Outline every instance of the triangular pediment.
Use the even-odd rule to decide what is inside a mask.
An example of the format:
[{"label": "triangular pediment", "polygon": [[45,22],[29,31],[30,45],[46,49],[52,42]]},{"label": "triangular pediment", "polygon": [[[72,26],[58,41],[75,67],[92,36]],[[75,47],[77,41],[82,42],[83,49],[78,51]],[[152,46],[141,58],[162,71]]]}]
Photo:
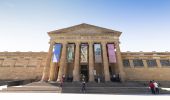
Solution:
[{"label": "triangular pediment", "polygon": [[101,34],[112,33],[118,34],[119,32],[121,35],[121,32],[109,29],[96,26],[88,24],[83,23],[78,25],[77,25],[66,28],[61,29],[48,32],[48,34],[62,34],[66,33],[67,34],[71,33],[76,34],[99,34],[97,33]]}]

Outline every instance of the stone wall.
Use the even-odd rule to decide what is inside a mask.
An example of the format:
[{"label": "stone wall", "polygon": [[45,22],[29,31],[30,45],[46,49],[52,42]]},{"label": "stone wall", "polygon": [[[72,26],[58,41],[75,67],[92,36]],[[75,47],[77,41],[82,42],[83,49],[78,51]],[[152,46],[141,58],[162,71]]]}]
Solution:
[{"label": "stone wall", "polygon": [[147,81],[151,80],[164,81],[170,81],[170,68],[125,68],[126,78],[127,80],[138,81]]},{"label": "stone wall", "polygon": [[[122,55],[122,60],[124,59],[129,60],[130,66],[124,66],[124,70],[126,74],[126,80],[140,81],[147,80],[147,81],[150,80],[168,81],[170,81],[170,63],[169,64],[167,62],[167,66],[163,66],[160,61],[161,60],[169,60],[169,63],[170,61],[170,52],[123,52]],[[134,59],[141,59],[143,63],[143,66],[135,66],[133,62]],[[154,59],[156,61],[157,65],[158,66],[148,66],[147,61],[147,60],[151,60],[149,59]]]},{"label": "stone wall", "polygon": [[[25,79],[33,79],[38,78],[36,79],[41,79],[42,74],[46,61],[47,52],[0,52],[0,80],[6,80]],[[125,67],[124,65],[124,70],[126,74],[126,80],[138,81],[149,80],[155,80],[166,81],[170,81],[170,66],[161,66],[160,61],[162,59],[169,59],[170,61],[170,53],[166,52],[162,53],[154,52],[122,52],[122,59],[127,59],[130,61],[130,65],[129,67]],[[158,64],[154,67],[148,67],[146,63],[147,58],[148,59],[156,59]],[[144,66],[140,67],[136,66],[134,66],[132,60],[135,59],[142,59]]]},{"label": "stone wall", "polygon": [[28,79],[39,79],[41,78],[43,69],[45,65],[47,53],[45,52],[0,52],[0,80],[11,80]]}]

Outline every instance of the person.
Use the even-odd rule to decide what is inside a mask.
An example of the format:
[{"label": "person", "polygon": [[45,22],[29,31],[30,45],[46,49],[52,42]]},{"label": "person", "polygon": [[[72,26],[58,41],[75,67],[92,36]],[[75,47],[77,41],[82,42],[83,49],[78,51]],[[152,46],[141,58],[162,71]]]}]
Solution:
[{"label": "person", "polygon": [[149,86],[150,89],[152,94],[155,94],[155,87],[152,81],[150,81]]},{"label": "person", "polygon": [[85,75],[83,73],[82,78],[82,82],[84,80],[85,82]]},{"label": "person", "polygon": [[62,78],[63,83],[65,80],[65,75],[63,73]]},{"label": "person", "polygon": [[84,78],[82,81],[82,92],[84,92],[85,94],[86,88],[86,84]]},{"label": "person", "polygon": [[116,76],[117,75],[113,74],[113,81],[116,81]]},{"label": "person", "polygon": [[119,74],[117,74],[116,81],[120,82],[121,81],[120,78]]},{"label": "person", "polygon": [[65,79],[65,75],[63,74],[62,78],[60,80],[60,86],[62,89],[63,85]]},{"label": "person", "polygon": [[155,89],[155,94],[159,94],[159,87],[158,83],[153,80],[153,82]]},{"label": "person", "polygon": [[60,79],[60,86],[62,89],[63,85],[63,79],[64,78]]},{"label": "person", "polygon": [[100,75],[98,73],[97,82],[100,83]]},{"label": "person", "polygon": [[97,83],[100,83],[101,79],[100,80],[100,75],[98,73],[97,78]]}]

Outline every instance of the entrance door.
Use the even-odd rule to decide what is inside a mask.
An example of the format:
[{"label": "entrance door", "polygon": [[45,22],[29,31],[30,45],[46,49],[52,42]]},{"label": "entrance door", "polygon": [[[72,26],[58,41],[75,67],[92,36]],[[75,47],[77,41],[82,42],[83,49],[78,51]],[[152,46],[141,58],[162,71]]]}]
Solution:
[{"label": "entrance door", "polygon": [[112,69],[110,65],[109,68],[109,73],[111,77],[113,73],[112,74]]},{"label": "entrance door", "polygon": [[85,76],[85,80],[87,83],[88,79],[88,66],[86,65],[81,65],[81,72],[80,70],[81,74],[81,81],[83,77],[83,74]]}]

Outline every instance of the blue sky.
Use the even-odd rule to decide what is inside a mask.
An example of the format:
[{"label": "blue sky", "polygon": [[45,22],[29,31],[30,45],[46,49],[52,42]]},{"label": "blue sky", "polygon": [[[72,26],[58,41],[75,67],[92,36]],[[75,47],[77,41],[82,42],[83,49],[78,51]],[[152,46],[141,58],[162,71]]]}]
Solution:
[{"label": "blue sky", "polygon": [[49,45],[49,38],[46,32],[82,23],[86,23],[116,30],[123,32],[120,39],[121,43],[121,51],[159,51],[163,52],[166,51],[170,51],[170,0],[0,0],[0,51],[48,51]]}]

